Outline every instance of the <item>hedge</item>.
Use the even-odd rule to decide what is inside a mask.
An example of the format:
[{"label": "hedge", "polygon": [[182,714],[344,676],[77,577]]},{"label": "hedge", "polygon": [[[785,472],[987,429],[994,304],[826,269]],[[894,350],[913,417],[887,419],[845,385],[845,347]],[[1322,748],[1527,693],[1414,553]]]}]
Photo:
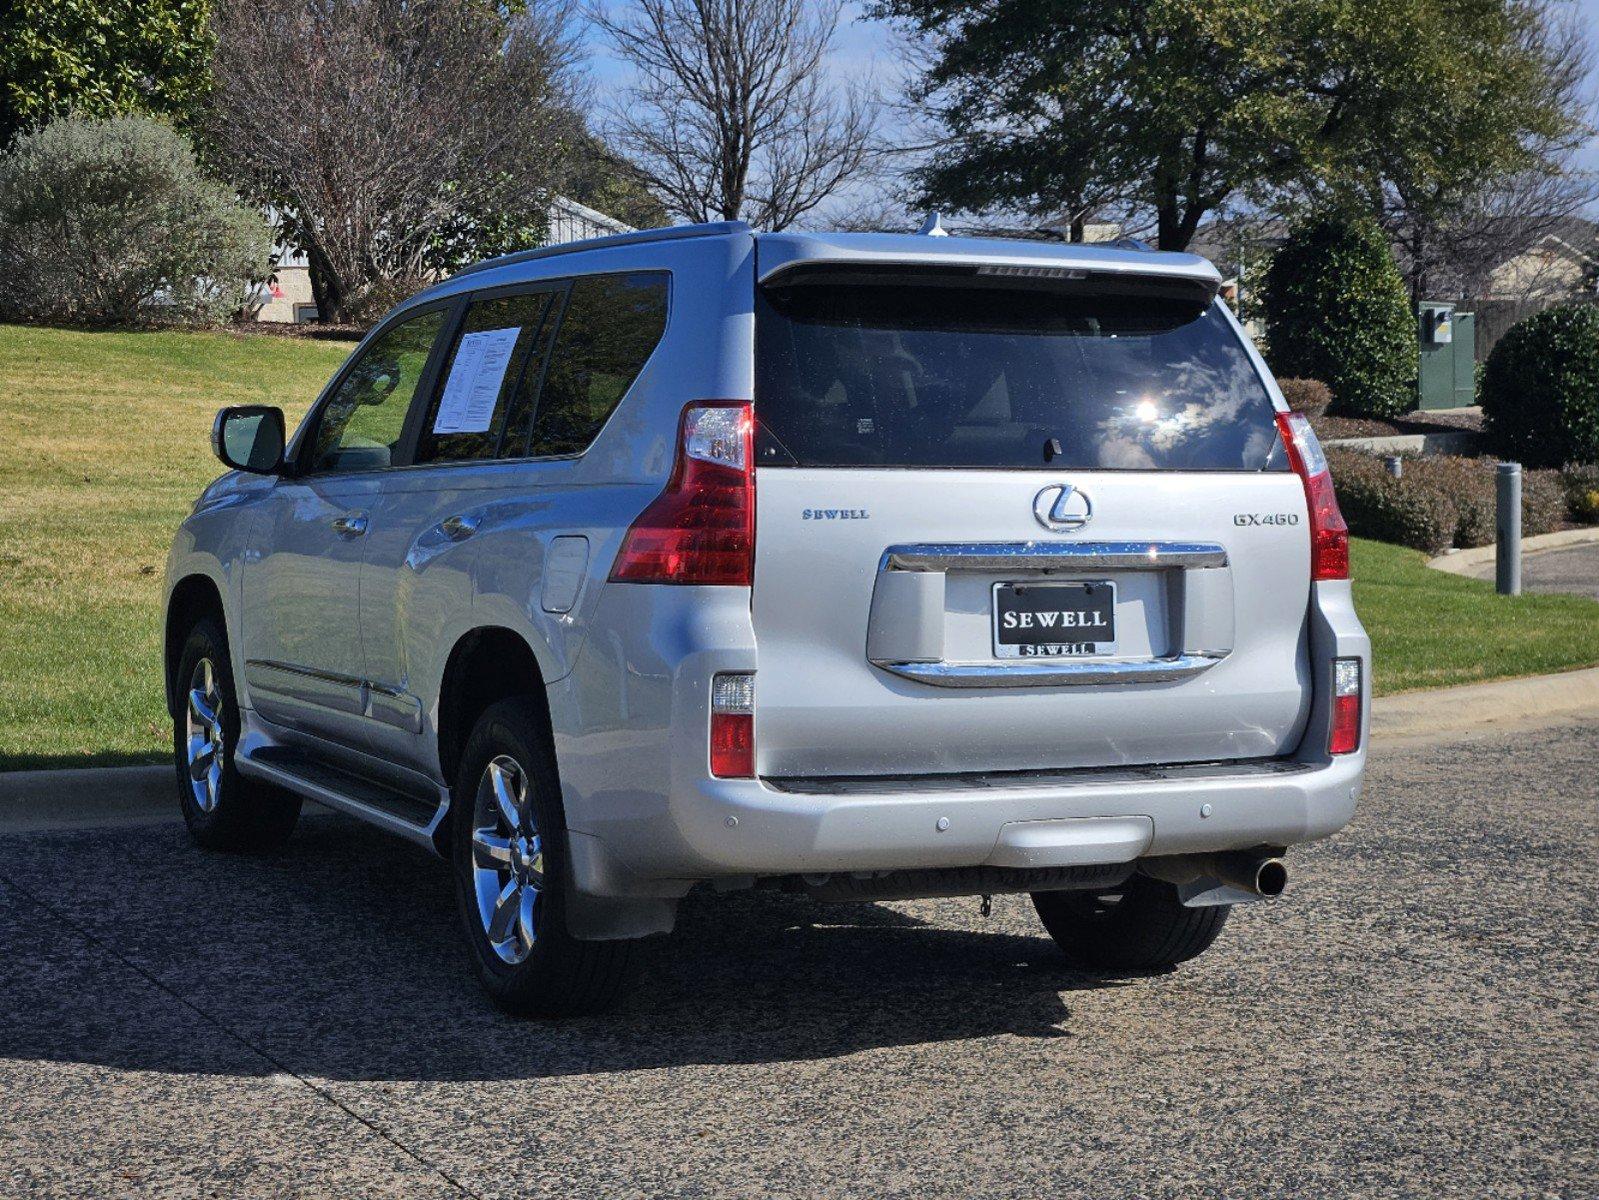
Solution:
[{"label": "hedge", "polygon": [[1294,378],[1279,378],[1276,382],[1290,410],[1315,418],[1325,414],[1332,401],[1331,391],[1326,384],[1316,379]]},{"label": "hedge", "polygon": [[1573,521],[1585,524],[1599,524],[1599,463],[1569,464],[1561,470],[1561,481],[1565,491],[1569,514]]},{"label": "hedge", "polygon": [[[1449,548],[1489,545],[1495,541],[1497,492],[1494,459],[1440,455],[1404,458],[1401,478],[1391,477],[1381,458],[1364,452],[1332,447],[1327,452],[1341,509],[1354,535],[1400,544],[1434,554]],[[1567,492],[1557,472],[1541,470],[1523,473],[1523,535],[1532,536],[1557,529],[1567,516]]]},{"label": "hedge", "polygon": [[1481,382],[1485,443],[1499,456],[1533,467],[1557,467],[1567,462],[1588,463],[1599,461],[1599,306],[1570,304],[1547,309],[1518,322],[1496,344],[1487,361]]}]

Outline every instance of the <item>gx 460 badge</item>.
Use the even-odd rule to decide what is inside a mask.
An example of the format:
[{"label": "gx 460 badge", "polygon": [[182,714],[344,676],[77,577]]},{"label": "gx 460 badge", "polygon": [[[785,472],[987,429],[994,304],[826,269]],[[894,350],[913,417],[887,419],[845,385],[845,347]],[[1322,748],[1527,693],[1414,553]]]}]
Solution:
[{"label": "gx 460 badge", "polygon": [[1233,521],[1236,526],[1290,526],[1297,525],[1300,519],[1297,514],[1287,513],[1240,513],[1234,515]]}]

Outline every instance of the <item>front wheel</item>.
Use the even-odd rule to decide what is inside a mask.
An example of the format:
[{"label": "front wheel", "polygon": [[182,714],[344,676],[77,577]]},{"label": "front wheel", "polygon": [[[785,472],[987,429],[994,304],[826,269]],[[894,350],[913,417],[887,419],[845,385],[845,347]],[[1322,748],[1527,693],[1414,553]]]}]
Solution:
[{"label": "front wheel", "polygon": [[1088,969],[1163,970],[1198,956],[1214,942],[1225,922],[1231,906],[1184,907],[1174,885],[1136,873],[1112,890],[1037,892],[1031,897],[1043,925],[1071,963]]},{"label": "front wheel", "polygon": [[300,814],[301,798],[270,785],[241,776],[234,762],[240,731],[239,709],[225,634],[219,622],[210,616],[199,619],[191,630],[179,658],[173,740],[178,792],[185,823],[194,841],[210,849],[263,850],[278,847],[290,836]]},{"label": "front wheel", "polygon": [[582,941],[567,931],[565,910],[570,883],[564,817],[553,757],[539,712],[529,700],[512,699],[490,706],[476,724],[464,751],[452,801],[452,853],[460,917],[480,981],[497,1005],[517,1015],[568,1016],[602,1012],[620,1000],[637,972],[638,940]]}]

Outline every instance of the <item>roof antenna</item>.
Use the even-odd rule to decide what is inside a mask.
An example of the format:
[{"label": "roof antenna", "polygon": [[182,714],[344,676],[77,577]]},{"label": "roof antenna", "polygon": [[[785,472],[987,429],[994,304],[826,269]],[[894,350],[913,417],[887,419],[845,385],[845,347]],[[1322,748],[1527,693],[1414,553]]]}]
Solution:
[{"label": "roof antenna", "polygon": [[936,211],[931,211],[926,218],[917,232],[920,235],[935,237],[944,237],[949,236],[947,231],[942,226],[940,213]]}]

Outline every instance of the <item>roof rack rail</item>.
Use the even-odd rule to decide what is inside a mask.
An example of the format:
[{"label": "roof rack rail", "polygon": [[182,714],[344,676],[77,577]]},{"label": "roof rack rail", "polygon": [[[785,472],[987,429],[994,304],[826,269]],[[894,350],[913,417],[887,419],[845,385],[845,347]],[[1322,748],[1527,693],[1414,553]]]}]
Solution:
[{"label": "roof rack rail", "polygon": [[582,251],[654,242],[723,235],[750,231],[750,226],[744,221],[724,221],[718,222],[649,229],[533,248],[482,261],[457,271],[450,278],[454,279],[503,267]]}]

